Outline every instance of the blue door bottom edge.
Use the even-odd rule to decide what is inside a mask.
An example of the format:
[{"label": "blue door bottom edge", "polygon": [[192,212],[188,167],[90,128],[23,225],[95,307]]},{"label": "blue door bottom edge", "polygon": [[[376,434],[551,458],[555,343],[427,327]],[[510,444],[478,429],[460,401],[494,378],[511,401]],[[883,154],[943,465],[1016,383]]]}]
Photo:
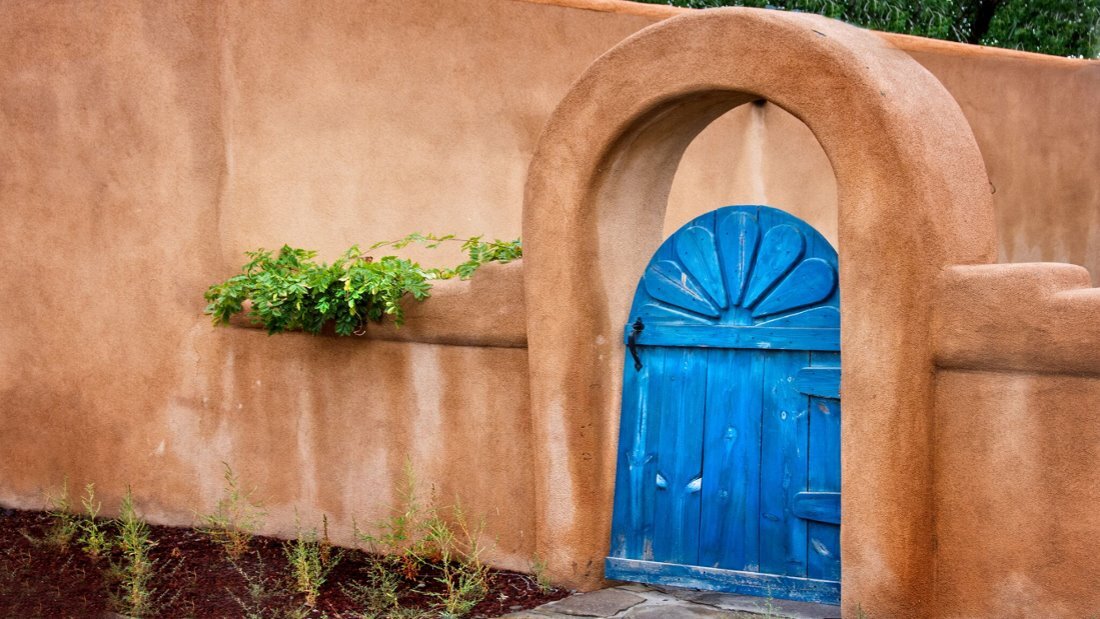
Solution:
[{"label": "blue door bottom edge", "polygon": [[737,594],[836,605],[840,603],[840,582],[723,569],[611,557],[605,559],[605,575],[607,579],[714,591]]}]

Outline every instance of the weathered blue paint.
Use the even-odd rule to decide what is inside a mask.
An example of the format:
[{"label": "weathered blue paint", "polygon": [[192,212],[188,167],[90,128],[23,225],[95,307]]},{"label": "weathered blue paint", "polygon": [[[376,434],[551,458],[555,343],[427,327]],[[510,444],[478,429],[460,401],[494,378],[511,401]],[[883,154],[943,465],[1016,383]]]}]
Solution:
[{"label": "weathered blue paint", "polygon": [[[830,351],[839,348],[839,330],[834,328],[787,328],[763,326],[739,326],[698,324],[676,325],[662,325],[659,330],[650,331],[648,321],[646,329],[639,338],[639,343],[648,346],[697,347],[710,348],[754,348],[768,350],[812,350]],[[632,326],[626,325],[627,337]]]},{"label": "weathered blue paint", "polygon": [[807,367],[800,370],[795,377],[794,388],[803,394],[825,398],[840,399],[840,367]]},{"label": "weathered blue paint", "polygon": [[[810,441],[808,458],[809,489],[813,491],[839,493],[841,489],[840,440],[840,378],[839,374],[840,356],[838,352],[813,352],[811,356],[811,369],[819,369],[832,375],[832,382],[819,381],[822,393],[810,395]],[[810,521],[808,525],[809,542],[808,563],[808,577],[813,578],[839,581],[841,573],[840,552],[840,512],[838,503],[835,522]]]},{"label": "weathered blue paint", "polygon": [[761,431],[760,416],[756,414],[762,394],[764,357],[752,350],[714,350],[708,352],[706,415],[704,421],[703,504],[717,508],[707,510],[707,517],[700,521],[700,565],[737,570],[755,570],[759,564],[759,546],[752,542],[759,537],[759,493],[754,491],[759,484]]},{"label": "weathered blue paint", "polygon": [[654,477],[646,482],[656,485],[652,560],[676,563],[693,564],[698,561],[698,528],[701,501],[696,481],[701,476],[702,458],[702,436],[697,428],[686,428],[682,423],[685,411],[702,409],[705,392],[705,382],[692,379],[705,371],[706,358],[687,348],[672,348],[665,351],[660,381],[652,381],[659,433],[655,453],[656,470]]},{"label": "weathered blue paint", "polygon": [[637,318],[645,324],[636,341],[642,367],[636,370],[632,360],[624,366],[623,402],[608,577],[830,603],[839,602],[840,444],[839,299],[835,249],[807,224],[782,211],[760,206],[726,207],[694,219],[661,244],[639,283],[624,338]]},{"label": "weathered blue paint", "polygon": [[806,487],[807,479],[806,461],[803,452],[807,443],[809,421],[806,397],[791,388],[791,379],[798,369],[808,363],[808,353],[785,351],[766,355],[762,406],[758,413],[762,415],[761,477],[760,482],[761,503],[760,522],[761,572],[801,577],[806,575],[807,542],[806,521],[792,516],[793,495]]},{"label": "weathered blue paint", "polygon": [[792,506],[792,513],[800,519],[836,524],[840,524],[840,492],[800,492],[795,494]]},{"label": "weathered blue paint", "polygon": [[608,579],[653,583],[688,588],[730,592],[774,598],[792,599],[827,604],[836,604],[840,593],[840,583],[836,581],[791,577],[745,571],[730,570],[688,565],[653,562],[608,557],[605,563],[605,574]]}]

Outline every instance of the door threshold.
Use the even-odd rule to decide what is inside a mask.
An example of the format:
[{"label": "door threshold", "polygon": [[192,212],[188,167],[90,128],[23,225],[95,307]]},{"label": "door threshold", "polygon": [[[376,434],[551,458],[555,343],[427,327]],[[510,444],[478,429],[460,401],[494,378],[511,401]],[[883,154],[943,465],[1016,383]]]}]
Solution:
[{"label": "door threshold", "polygon": [[754,597],[758,599],[780,599],[829,605],[838,605],[840,601],[840,582],[718,568],[610,557],[605,558],[605,577],[609,579],[648,584],[656,586],[678,587]]},{"label": "door threshold", "polygon": [[617,587],[629,591],[639,591],[648,590],[667,595],[679,600],[734,613],[745,613],[746,617],[774,619],[841,619],[840,607],[836,605],[768,598],[728,593],[659,585],[645,585],[638,583],[631,583]]}]

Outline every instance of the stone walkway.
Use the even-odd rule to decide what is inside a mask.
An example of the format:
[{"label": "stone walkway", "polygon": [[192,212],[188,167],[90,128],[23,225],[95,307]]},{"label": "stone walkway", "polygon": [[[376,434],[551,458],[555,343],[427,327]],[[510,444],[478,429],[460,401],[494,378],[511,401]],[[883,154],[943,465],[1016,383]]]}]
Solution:
[{"label": "stone walkway", "polygon": [[579,594],[529,610],[505,615],[505,619],[575,619],[579,617],[600,618],[672,619],[721,618],[746,619],[836,619],[840,617],[839,607],[834,606],[777,600],[704,591],[632,584],[628,584],[587,593]]}]

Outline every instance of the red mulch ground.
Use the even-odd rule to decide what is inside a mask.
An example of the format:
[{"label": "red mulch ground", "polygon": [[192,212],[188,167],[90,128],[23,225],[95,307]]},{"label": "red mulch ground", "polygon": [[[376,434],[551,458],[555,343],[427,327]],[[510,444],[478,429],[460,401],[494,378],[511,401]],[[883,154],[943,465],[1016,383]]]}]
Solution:
[{"label": "red mulch ground", "polygon": [[[156,543],[151,554],[158,570],[150,586],[156,593],[156,617],[244,618],[248,611],[260,610],[263,617],[282,617],[289,611],[302,608],[302,597],[291,593],[289,571],[281,540],[256,536],[252,543],[252,552],[239,561],[239,570],[227,559],[222,548],[194,529],[152,526],[152,538]],[[111,609],[109,559],[94,562],[74,545],[66,550],[42,541],[52,523],[46,513],[0,509],[0,617],[98,618]],[[544,593],[530,575],[494,570],[489,575],[489,593],[466,617],[473,619],[496,617],[565,597],[569,592],[558,588]],[[307,616],[336,618],[359,617],[363,607],[345,593],[345,587],[364,580],[365,570],[377,559],[361,551],[347,550],[325,583],[319,603]],[[427,569],[414,581],[405,583],[401,591],[402,606],[432,609],[430,592],[439,590],[435,570]],[[250,584],[262,584],[264,592],[259,600],[250,594]]]}]

